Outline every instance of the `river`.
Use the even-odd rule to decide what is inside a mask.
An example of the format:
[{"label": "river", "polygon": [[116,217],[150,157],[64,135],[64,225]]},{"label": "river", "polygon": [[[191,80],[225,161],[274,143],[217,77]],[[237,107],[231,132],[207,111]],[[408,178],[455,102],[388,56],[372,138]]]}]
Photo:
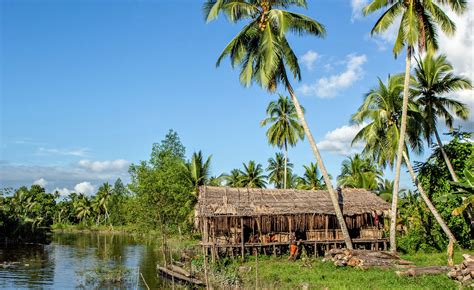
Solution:
[{"label": "river", "polygon": [[[171,285],[169,281],[157,276],[156,265],[160,262],[161,256],[159,245],[154,241],[124,234],[72,233],[54,233],[50,245],[17,245],[13,244],[0,246],[0,289],[42,288],[51,289],[97,288],[120,289],[126,288],[139,289],[146,289],[144,279],[151,289],[166,288],[181,288],[185,286]],[[100,284],[97,277],[102,277],[107,274],[98,274],[99,269],[106,269],[123,272],[119,276],[124,278],[121,282]]]}]

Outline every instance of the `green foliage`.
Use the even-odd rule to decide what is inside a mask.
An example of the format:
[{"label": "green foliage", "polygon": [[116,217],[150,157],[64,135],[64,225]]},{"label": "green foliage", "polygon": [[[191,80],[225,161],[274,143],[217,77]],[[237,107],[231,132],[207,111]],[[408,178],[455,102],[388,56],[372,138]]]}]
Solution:
[{"label": "green foliage", "polygon": [[303,165],[304,171],[304,173],[302,177],[298,177],[297,180],[297,188],[299,189],[312,190],[318,190],[323,189],[326,187],[324,183],[323,177],[320,174],[316,164],[312,162],[307,166],[308,165]]},{"label": "green foliage", "polygon": [[11,196],[8,191],[0,196],[0,215],[1,219],[0,226],[0,231],[3,237],[26,242],[45,241],[45,234],[53,222],[54,216],[56,209],[56,195],[50,194],[45,192],[44,188],[38,185],[34,185],[29,188],[24,186],[17,189]]},{"label": "green foliage", "polygon": [[356,188],[363,188],[371,190],[375,190],[378,186],[378,182],[382,174],[382,172],[377,167],[370,159],[361,157],[359,154],[356,154],[343,161],[341,171],[341,173],[338,177],[338,185],[343,187]]},{"label": "green foliage", "polygon": [[457,117],[463,120],[467,120],[469,116],[469,110],[468,106],[446,95],[453,92],[472,89],[472,85],[468,78],[461,76],[455,75],[453,66],[448,62],[445,55],[440,55],[435,57],[429,53],[423,58],[417,59],[414,74],[415,81],[411,91],[412,95],[416,96],[416,102],[419,106],[420,111],[426,123],[424,127],[424,136],[428,144],[432,144],[432,136],[437,133],[436,125],[440,119],[449,129],[453,128],[454,117]]},{"label": "green foliage", "polygon": [[216,19],[219,13],[226,15],[229,21],[233,23],[243,20],[248,22],[237,35],[229,43],[224,49],[217,61],[217,66],[228,55],[233,67],[237,66],[241,67],[240,81],[244,86],[248,86],[253,82],[270,91],[275,91],[280,82],[288,89],[292,89],[287,74],[287,67],[296,79],[301,79],[300,70],[297,58],[286,37],[288,32],[293,32],[299,35],[308,34],[320,37],[325,36],[325,29],[323,25],[305,15],[283,10],[291,6],[306,7],[306,1],[292,1],[286,0],[282,1],[220,0],[207,0],[204,5],[204,11],[205,17],[208,22]]},{"label": "green foliage", "polygon": [[458,14],[461,14],[468,9],[466,1],[450,0],[435,0],[431,1],[405,0],[387,1],[373,0],[362,10],[365,15],[373,13],[379,10],[386,9],[377,21],[371,32],[373,34],[383,33],[393,24],[395,20],[400,19],[398,26],[398,31],[393,50],[395,57],[400,53],[404,46],[413,47],[417,46],[420,52],[427,50],[431,52],[438,49],[438,27],[447,35],[453,35],[455,31],[455,25],[441,7],[448,8]]},{"label": "green foliage", "polygon": [[244,187],[255,188],[265,188],[267,183],[266,180],[267,177],[264,175],[264,171],[261,164],[256,163],[252,160],[247,164],[243,163],[244,168],[240,174],[239,185]]},{"label": "green foliage", "polygon": [[[462,205],[463,201],[462,196],[454,194],[448,194],[455,191],[455,186],[450,181],[451,177],[439,148],[435,148],[433,153],[426,162],[417,165],[418,176],[421,183],[434,205],[453,233],[461,246],[465,247],[469,247],[472,234],[470,227],[471,219],[467,214],[458,216],[452,214],[454,210]],[[444,149],[452,163],[454,170],[461,180],[464,178],[464,170],[472,171],[474,168],[474,146],[472,142],[455,136],[448,144],[444,145]],[[448,241],[437,224],[431,221],[431,217],[428,217],[426,222],[420,226],[425,228],[430,238],[425,242],[436,248],[444,248]]]},{"label": "green foliage", "polygon": [[210,169],[210,165],[212,156],[209,156],[204,162],[204,157],[201,151],[197,152],[194,152],[190,161],[184,164],[185,168],[185,176],[192,185],[194,189],[196,196],[200,195],[199,194],[199,187],[209,183]]},{"label": "green foliage", "polygon": [[462,196],[463,200],[462,204],[458,207],[453,210],[453,215],[461,215],[466,211],[470,217],[472,214],[472,209],[474,206],[474,173],[466,168],[464,170],[464,182],[450,182],[457,191],[451,193],[453,194],[457,194]]},{"label": "green foliage", "polygon": [[131,191],[136,194],[136,200],[130,205],[134,210],[130,222],[133,221],[141,228],[146,229],[158,229],[163,225],[172,230],[181,229],[189,230],[191,227],[192,218],[191,214],[197,197],[192,193],[195,189],[191,183],[187,180],[187,171],[184,162],[185,147],[182,144],[176,132],[170,130],[162,142],[153,146],[151,157],[149,162],[143,161],[138,164],[132,164],[129,171],[132,179],[130,186]]},{"label": "green foliage", "polygon": [[268,158],[268,166],[266,169],[269,174],[268,176],[269,182],[274,184],[276,188],[284,188],[284,184],[285,166],[287,167],[287,178],[291,176],[292,172],[293,164],[289,162],[289,158],[285,163],[285,158],[283,154],[278,152],[276,153],[274,158]]}]

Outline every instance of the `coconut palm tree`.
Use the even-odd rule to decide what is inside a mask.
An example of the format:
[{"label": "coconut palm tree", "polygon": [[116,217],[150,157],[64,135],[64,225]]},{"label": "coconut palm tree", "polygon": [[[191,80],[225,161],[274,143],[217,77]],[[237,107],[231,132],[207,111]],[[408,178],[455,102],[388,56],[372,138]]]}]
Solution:
[{"label": "coconut palm tree", "polygon": [[337,194],[332,185],[328,174],[313,136],[305,119],[303,110],[294,92],[287,72],[288,68],[295,79],[301,80],[300,69],[297,58],[286,37],[289,31],[294,32],[299,35],[308,34],[322,38],[325,34],[325,29],[323,25],[313,19],[302,14],[291,12],[284,9],[293,6],[307,8],[306,0],[264,0],[260,1],[250,0],[207,0],[204,5],[204,11],[208,22],[216,19],[219,13],[225,14],[230,22],[235,23],[242,20],[248,20],[248,22],[237,35],[229,43],[224,49],[217,61],[217,66],[227,55],[233,67],[237,65],[241,67],[240,80],[244,86],[248,86],[254,82],[270,92],[274,92],[277,88],[278,84],[282,84],[288,92],[295,107],[297,115],[308,139],[328,189],[333,207],[344,237],[347,249],[352,249],[352,242],[341,210],[339,206]]},{"label": "coconut palm tree", "polygon": [[397,207],[400,173],[403,156],[407,123],[410,75],[410,64],[414,48],[417,47],[420,53],[426,50],[433,51],[438,48],[437,37],[437,25],[446,35],[453,35],[455,31],[455,25],[439,5],[443,5],[447,6],[457,14],[463,13],[467,8],[467,2],[463,0],[372,0],[363,10],[364,15],[370,14],[382,9],[387,9],[377,21],[370,34],[375,34],[385,32],[400,16],[400,22],[393,50],[395,57],[400,53],[405,46],[407,52],[406,56],[402,111],[396,163],[392,203],[390,233],[390,244],[392,253],[396,251],[396,242],[395,238],[396,230],[396,225]]},{"label": "coconut palm tree", "polygon": [[[269,182],[274,184],[276,188],[285,188],[285,181],[287,176],[292,174],[292,170],[293,164],[289,162],[283,154],[278,152],[276,153],[274,158],[269,158],[268,160],[269,166],[265,169],[269,172],[268,179],[269,177]],[[290,170],[286,169],[289,168]]]},{"label": "coconut palm tree", "polygon": [[449,171],[454,181],[458,183],[458,178],[448,157],[443,147],[437,127],[438,118],[441,118],[449,129],[453,129],[454,116],[467,121],[469,114],[469,108],[464,104],[445,95],[452,92],[467,89],[472,89],[472,85],[469,79],[454,74],[452,65],[447,60],[445,55],[440,55],[435,58],[432,54],[428,54],[422,59],[420,58],[416,59],[416,65],[414,69],[414,75],[416,82],[411,92],[417,97],[416,101],[420,107],[420,110],[426,122],[424,136],[430,146],[432,143],[432,136],[434,135],[446,164]]},{"label": "coconut palm tree", "polygon": [[369,158],[364,158],[359,154],[355,154],[342,162],[341,174],[337,178],[339,186],[343,187],[356,188],[363,188],[371,190],[375,190],[377,188],[378,182],[382,174],[382,173],[373,163]]},{"label": "coconut palm tree", "polygon": [[[394,161],[398,147],[401,121],[399,117],[401,114],[403,103],[401,94],[402,90],[401,79],[401,74],[388,79],[387,86],[379,78],[379,84],[377,88],[371,90],[365,97],[363,104],[356,113],[352,116],[352,120],[359,124],[363,124],[366,120],[371,121],[359,131],[354,138],[353,143],[360,141],[365,141],[364,154],[371,157],[384,167],[389,165],[393,168]],[[455,241],[454,237],[434,207],[418,181],[416,176],[413,170],[407,153],[409,144],[414,153],[421,153],[423,148],[420,136],[425,124],[422,117],[411,97],[408,105],[407,136],[402,156],[409,171],[413,181],[416,184],[422,198],[425,202],[439,224],[450,239],[451,243]],[[392,191],[392,201],[398,199],[399,189],[394,195]],[[391,245],[392,251],[396,251],[396,247]],[[396,219],[390,221],[396,223]],[[394,180],[394,188],[396,183]]]},{"label": "coconut palm tree", "polygon": [[280,94],[278,101],[271,101],[268,106],[266,112],[267,116],[261,123],[261,127],[271,124],[266,133],[270,145],[275,146],[285,151],[284,162],[283,186],[277,188],[287,188],[288,154],[288,145],[294,147],[299,139],[304,140],[304,131],[298,119],[295,107],[291,99]]},{"label": "coconut palm tree", "polygon": [[98,217],[97,220],[97,224],[99,220],[99,219],[102,214],[106,214],[105,215],[104,221],[108,219],[109,219],[108,204],[112,196],[113,190],[111,185],[107,182],[106,182],[99,188],[97,193],[92,203],[93,208],[95,208]]},{"label": "coconut palm tree", "polygon": [[240,170],[238,169],[234,169],[232,170],[231,170],[230,174],[229,174],[225,176],[226,186],[233,187],[240,187],[241,185],[241,176],[242,174]]},{"label": "coconut palm tree", "polygon": [[308,165],[303,165],[304,171],[304,172],[303,176],[298,178],[297,184],[297,188],[301,189],[310,190],[320,190],[325,188],[324,179],[320,175],[319,171],[316,164],[312,162],[307,166]]},{"label": "coconut palm tree", "polygon": [[74,205],[76,216],[81,222],[85,220],[91,216],[92,214],[92,205],[90,200],[85,194],[81,193],[79,193],[75,199],[74,201]]},{"label": "coconut palm tree", "polygon": [[210,164],[212,156],[209,156],[204,162],[204,157],[201,151],[198,152],[194,152],[192,156],[191,161],[184,164],[186,170],[186,176],[187,180],[191,183],[195,191],[196,196],[200,195],[199,194],[199,187],[206,184],[209,180],[210,174]]},{"label": "coconut palm tree", "polygon": [[[355,123],[363,126],[353,139],[352,144],[354,144],[362,141],[364,145],[362,152],[363,155],[369,157],[377,163],[382,168],[388,167],[393,168],[395,164],[396,154],[398,147],[400,118],[403,102],[402,96],[403,88],[403,75],[399,75],[389,76],[385,84],[379,77],[377,86],[369,91],[364,97],[364,101],[356,113],[352,115],[351,120]],[[425,125],[422,121],[422,117],[412,97],[409,100],[408,121],[408,129],[406,142],[415,153],[420,154],[423,150],[423,143],[420,138],[421,128]]]},{"label": "coconut palm tree", "polygon": [[263,175],[264,170],[261,164],[257,164],[252,160],[247,164],[243,163],[244,169],[241,171],[240,176],[239,184],[244,187],[253,188],[265,188],[267,183],[266,180],[267,176]]}]

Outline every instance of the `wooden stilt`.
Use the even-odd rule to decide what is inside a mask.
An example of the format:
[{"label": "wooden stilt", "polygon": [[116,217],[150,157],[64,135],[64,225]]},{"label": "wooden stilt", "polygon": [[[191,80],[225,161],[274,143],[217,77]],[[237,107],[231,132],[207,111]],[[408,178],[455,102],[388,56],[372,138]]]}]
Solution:
[{"label": "wooden stilt", "polygon": [[242,260],[244,260],[245,251],[244,246],[244,225],[243,218],[240,219],[241,227],[241,252]]}]

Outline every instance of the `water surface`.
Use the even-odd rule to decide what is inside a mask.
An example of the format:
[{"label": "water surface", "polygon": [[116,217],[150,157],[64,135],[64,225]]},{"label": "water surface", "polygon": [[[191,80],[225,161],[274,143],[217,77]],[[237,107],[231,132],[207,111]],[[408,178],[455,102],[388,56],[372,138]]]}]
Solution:
[{"label": "water surface", "polygon": [[164,288],[172,288],[180,285],[171,285],[168,281],[157,276],[156,265],[161,261],[161,252],[157,242],[123,234],[71,233],[55,233],[52,237],[52,242],[48,245],[18,245],[12,244],[0,246],[0,263],[4,264],[0,269],[0,289],[42,288],[51,289],[91,288],[85,278],[87,274],[105,265],[112,267],[128,268],[127,281],[120,284],[109,285],[101,288],[133,288],[146,289],[144,282],[138,273],[141,272],[146,282],[151,289]]}]

